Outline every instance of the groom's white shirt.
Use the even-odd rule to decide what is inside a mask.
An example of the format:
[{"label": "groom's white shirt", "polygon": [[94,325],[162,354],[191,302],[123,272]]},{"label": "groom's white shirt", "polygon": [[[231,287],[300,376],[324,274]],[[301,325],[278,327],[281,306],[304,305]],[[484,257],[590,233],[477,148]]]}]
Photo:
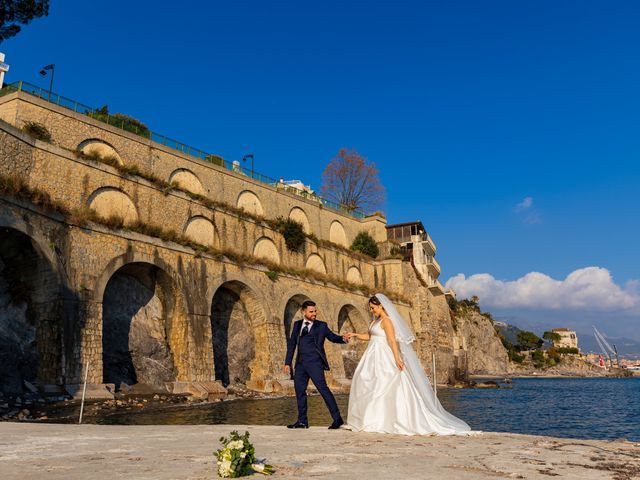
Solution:
[{"label": "groom's white shirt", "polygon": [[303,319],[303,323],[301,328],[300,331],[300,337],[302,334],[302,330],[303,332],[304,327],[308,325],[309,332],[310,332],[313,326],[314,321],[306,319]]}]

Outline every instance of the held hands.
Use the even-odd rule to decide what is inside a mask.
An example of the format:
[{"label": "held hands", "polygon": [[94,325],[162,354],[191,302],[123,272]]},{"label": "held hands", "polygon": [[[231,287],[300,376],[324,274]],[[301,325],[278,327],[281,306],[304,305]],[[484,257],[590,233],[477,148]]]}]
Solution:
[{"label": "held hands", "polygon": [[348,332],[343,335],[343,339],[348,343],[351,338],[357,338],[357,334],[352,332]]}]

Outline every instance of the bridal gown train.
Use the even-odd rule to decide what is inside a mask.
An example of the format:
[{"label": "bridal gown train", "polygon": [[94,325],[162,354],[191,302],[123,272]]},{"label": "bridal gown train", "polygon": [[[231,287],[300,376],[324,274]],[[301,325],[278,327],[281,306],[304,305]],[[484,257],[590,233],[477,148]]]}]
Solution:
[{"label": "bridal gown train", "polygon": [[402,372],[397,368],[393,354],[379,320],[375,320],[370,328],[370,338],[369,343],[353,375],[349,400],[347,428],[354,431],[377,432],[410,435],[467,435],[473,433],[465,422],[447,412],[442,406],[432,390],[428,379],[410,343],[398,343],[406,367]]}]

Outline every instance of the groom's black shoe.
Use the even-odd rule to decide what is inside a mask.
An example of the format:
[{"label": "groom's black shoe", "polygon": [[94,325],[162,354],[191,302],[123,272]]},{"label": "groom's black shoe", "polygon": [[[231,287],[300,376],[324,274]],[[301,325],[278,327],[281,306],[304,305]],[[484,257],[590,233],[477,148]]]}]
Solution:
[{"label": "groom's black shoe", "polygon": [[339,429],[344,423],[343,419],[341,418],[340,418],[336,420],[327,428],[330,429]]},{"label": "groom's black shoe", "polygon": [[294,429],[305,429],[309,428],[307,424],[297,421],[295,423],[288,425],[287,424],[287,428]]}]

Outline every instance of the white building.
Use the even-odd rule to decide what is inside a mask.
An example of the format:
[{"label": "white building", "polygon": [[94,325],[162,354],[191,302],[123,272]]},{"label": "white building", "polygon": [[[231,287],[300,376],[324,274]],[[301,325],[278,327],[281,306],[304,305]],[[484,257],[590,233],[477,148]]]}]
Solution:
[{"label": "white building", "polygon": [[562,338],[558,341],[553,341],[554,347],[559,348],[578,348],[578,342],[577,335],[575,331],[571,331],[566,328],[557,328],[552,330],[553,333],[557,333]]}]

